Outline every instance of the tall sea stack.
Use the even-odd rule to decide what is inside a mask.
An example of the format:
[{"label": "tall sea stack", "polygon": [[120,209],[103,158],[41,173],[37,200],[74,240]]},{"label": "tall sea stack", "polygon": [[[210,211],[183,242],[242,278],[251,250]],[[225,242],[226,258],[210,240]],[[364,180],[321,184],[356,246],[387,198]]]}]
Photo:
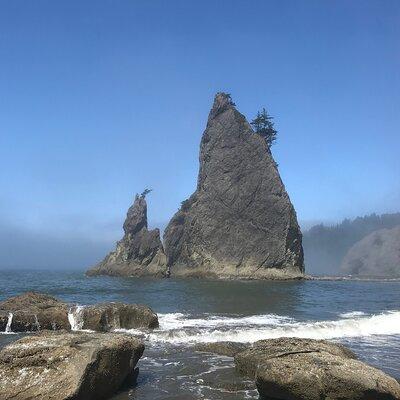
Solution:
[{"label": "tall sea stack", "polygon": [[173,216],[164,233],[164,243],[168,266],[173,276],[185,276],[256,279],[280,279],[301,277],[304,272],[302,238],[295,211],[282,182],[275,162],[264,138],[254,132],[242,114],[237,111],[229,95],[217,92],[200,145],[200,167],[196,191],[182,205],[179,211]]},{"label": "tall sea stack", "polygon": [[161,276],[165,275],[166,269],[166,260],[161,242],[159,229],[148,230],[147,215],[147,205],[144,193],[141,195],[136,195],[133,205],[129,208],[123,227],[125,233],[123,239],[117,243],[116,249],[107,255],[104,260],[88,271],[87,275],[137,276]]}]

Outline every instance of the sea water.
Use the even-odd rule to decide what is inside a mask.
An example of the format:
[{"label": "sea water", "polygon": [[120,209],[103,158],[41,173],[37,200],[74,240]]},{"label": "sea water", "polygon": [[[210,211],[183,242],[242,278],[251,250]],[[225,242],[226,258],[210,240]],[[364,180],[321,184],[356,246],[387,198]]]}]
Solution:
[{"label": "sea water", "polygon": [[[50,294],[80,307],[72,309],[69,317],[74,329],[79,330],[81,324],[80,313],[84,305],[110,301],[147,304],[159,315],[160,328],[150,332],[135,330],[125,332],[142,338],[146,346],[145,353],[139,363],[140,372],[137,386],[114,396],[114,400],[142,399],[146,400],[171,399],[258,399],[253,382],[236,375],[232,358],[197,352],[192,348],[196,343],[218,341],[254,342],[261,339],[283,337],[293,337],[327,339],[344,344],[356,352],[359,358],[381,369],[400,380],[400,281],[381,280],[369,281],[304,281],[282,282],[252,281],[219,281],[172,279],[144,279],[97,277],[91,278],[85,277],[83,271],[0,271],[0,300],[31,290]],[[0,335],[0,347],[16,339],[21,335]]]}]

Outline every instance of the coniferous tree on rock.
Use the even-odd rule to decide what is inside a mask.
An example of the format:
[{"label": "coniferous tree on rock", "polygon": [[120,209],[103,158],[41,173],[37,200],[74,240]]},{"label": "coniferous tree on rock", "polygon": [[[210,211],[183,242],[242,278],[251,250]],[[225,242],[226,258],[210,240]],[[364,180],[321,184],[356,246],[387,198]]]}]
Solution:
[{"label": "coniferous tree on rock", "polygon": [[269,148],[276,142],[277,136],[277,130],[274,128],[273,117],[269,115],[264,107],[261,111],[258,112],[256,118],[252,120],[250,124],[251,124],[255,132],[264,138]]}]

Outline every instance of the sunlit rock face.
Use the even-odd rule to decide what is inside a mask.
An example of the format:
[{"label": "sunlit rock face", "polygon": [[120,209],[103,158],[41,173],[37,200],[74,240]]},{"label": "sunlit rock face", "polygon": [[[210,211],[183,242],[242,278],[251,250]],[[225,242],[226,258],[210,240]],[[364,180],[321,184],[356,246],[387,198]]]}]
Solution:
[{"label": "sunlit rock face", "polygon": [[390,229],[381,229],[373,232],[353,245],[349,250],[344,258],[341,267],[342,273],[360,276],[391,277],[400,277],[400,226]]},{"label": "sunlit rock face", "polygon": [[237,111],[228,94],[218,93],[215,98],[200,145],[200,167],[196,191],[185,201],[169,223],[164,234],[164,244],[171,275],[207,277],[256,279],[261,278],[280,279],[301,277],[304,272],[302,238],[295,211],[280,177],[276,164],[264,139],[253,131],[243,115]]},{"label": "sunlit rock face", "polygon": [[73,333],[45,331],[38,335],[25,337],[7,346],[0,350],[0,400],[68,400],[104,400],[110,398],[121,386],[134,384],[138,373],[136,365],[144,350],[144,345],[140,340],[130,335],[107,333]]},{"label": "sunlit rock face", "polygon": [[133,205],[129,208],[126,219],[123,226],[125,234],[122,240],[117,243],[116,249],[107,255],[104,260],[87,272],[88,275],[136,276],[144,276],[148,275],[157,276],[164,276],[166,269],[166,261],[160,237],[159,229],[148,230],[147,217],[147,204],[144,195],[136,195]]}]

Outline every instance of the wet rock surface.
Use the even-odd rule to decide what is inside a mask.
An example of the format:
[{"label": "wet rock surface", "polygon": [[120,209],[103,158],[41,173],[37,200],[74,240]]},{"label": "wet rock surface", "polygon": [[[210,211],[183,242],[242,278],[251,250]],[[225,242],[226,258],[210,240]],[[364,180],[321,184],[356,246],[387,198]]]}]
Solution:
[{"label": "wet rock surface", "polygon": [[183,202],[181,207],[168,224],[164,234],[165,249],[172,276],[184,276],[233,279],[290,279],[302,277],[304,272],[302,242],[302,237],[294,208],[284,187],[275,162],[265,140],[259,135],[254,133],[244,116],[237,111],[228,94],[217,93],[200,146],[200,168],[196,190],[191,197]]},{"label": "wet rock surface", "polygon": [[[116,303],[104,303],[85,307],[80,310],[81,316],[83,322],[82,329],[87,329],[102,332],[107,332],[116,329],[141,329],[139,328],[152,329],[157,328],[159,325],[157,314],[153,312],[151,308],[143,305]],[[76,309],[71,311],[76,311]]]},{"label": "wet rock surface", "polygon": [[133,384],[136,374],[135,367],[144,350],[144,345],[139,340],[127,335],[115,334],[99,334],[44,332],[36,336],[26,337],[7,346],[0,351],[0,399],[5,400],[29,400],[33,399],[42,400],[98,400],[107,399],[124,384]]},{"label": "wet rock surface", "polygon": [[400,386],[397,381],[379,370],[357,360],[354,354],[343,346],[323,341],[307,339],[283,338],[258,341],[252,347],[235,355],[235,361],[236,367],[239,372],[255,379],[258,391],[263,398],[287,400],[318,400],[322,399],[339,400],[350,400],[354,399],[365,400],[394,400],[400,398]]},{"label": "wet rock surface", "polygon": [[150,308],[144,305],[120,303],[104,303],[86,306],[71,306],[49,295],[33,292],[30,292],[10,298],[0,303],[0,332],[32,332],[46,330],[80,330],[85,329],[100,332],[107,332],[116,329],[153,329],[159,326],[157,314]]},{"label": "wet rock surface", "polygon": [[46,329],[51,330],[70,329],[70,325],[68,319],[68,305],[57,299],[49,295],[33,292],[29,292],[24,294],[10,298],[4,301],[0,302],[0,331],[5,331],[7,324],[10,320],[10,313],[12,314],[10,330],[14,332],[36,331]]},{"label": "wet rock surface", "polygon": [[124,237],[117,244],[116,249],[107,255],[103,261],[87,271],[87,275],[92,276],[99,275],[122,276],[164,276],[166,272],[166,260],[158,229],[148,230],[147,215],[147,204],[144,195],[136,195],[133,205],[129,208],[126,219],[123,226],[124,230]]}]

